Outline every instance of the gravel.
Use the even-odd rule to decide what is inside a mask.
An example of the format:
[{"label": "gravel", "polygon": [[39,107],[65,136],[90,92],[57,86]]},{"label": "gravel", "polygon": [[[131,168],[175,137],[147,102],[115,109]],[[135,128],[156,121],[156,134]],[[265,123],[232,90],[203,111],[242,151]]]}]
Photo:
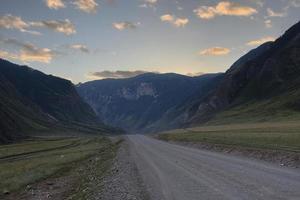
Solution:
[{"label": "gravel", "polygon": [[124,140],[119,148],[118,153],[115,159],[113,166],[108,174],[104,177],[103,182],[103,186],[102,190],[100,194],[96,194],[97,198],[95,199],[108,200],[145,200],[149,199],[148,194],[146,190],[134,160],[132,158],[131,153],[129,149],[128,141]]}]

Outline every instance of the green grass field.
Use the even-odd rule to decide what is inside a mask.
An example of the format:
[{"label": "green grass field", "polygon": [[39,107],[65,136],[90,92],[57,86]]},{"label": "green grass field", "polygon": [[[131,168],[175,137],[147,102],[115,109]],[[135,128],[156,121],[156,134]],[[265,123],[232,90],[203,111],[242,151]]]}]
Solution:
[{"label": "green grass field", "polygon": [[278,150],[290,151],[295,152],[300,152],[300,122],[272,122],[268,123],[259,123],[243,124],[221,125],[206,126],[194,128],[173,130],[171,131],[159,134],[158,137],[163,140],[169,141],[190,142],[214,144],[231,146],[251,148],[267,149]]},{"label": "green grass field", "polygon": [[[50,177],[57,176],[71,172],[75,168],[86,161],[88,159],[96,155],[98,156],[101,162],[98,163],[99,174],[103,173],[108,168],[115,153],[116,148],[109,139],[102,137],[95,138],[63,138],[41,139],[33,139],[14,144],[4,145],[0,145],[0,195],[7,191],[12,192],[17,192],[29,184],[32,184]],[[83,181],[86,177],[77,177]]]}]

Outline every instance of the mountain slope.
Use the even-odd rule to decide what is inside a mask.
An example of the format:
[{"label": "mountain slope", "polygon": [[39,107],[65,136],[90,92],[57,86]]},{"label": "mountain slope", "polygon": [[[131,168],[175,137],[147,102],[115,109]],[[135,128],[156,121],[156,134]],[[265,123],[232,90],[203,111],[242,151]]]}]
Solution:
[{"label": "mountain slope", "polygon": [[225,74],[224,78],[214,92],[204,99],[194,105],[194,109],[188,110],[190,116],[185,122],[189,124],[196,124],[205,122],[210,120],[227,123],[230,119],[239,121],[254,120],[260,121],[265,120],[272,120],[276,117],[280,118],[286,116],[299,115],[300,105],[299,106],[300,95],[300,22],[292,27],[281,37],[274,42],[265,44],[250,52],[233,65]]},{"label": "mountain slope", "polygon": [[[196,94],[201,96],[205,87],[211,89],[213,82],[222,74],[209,74],[196,77],[191,77],[175,74],[160,74],[149,73],[126,79],[113,79],[99,80],[85,83],[78,86],[77,89],[79,93],[91,106],[102,120],[106,123],[111,125],[120,127],[132,132],[148,131],[168,127],[170,127],[172,119],[163,116],[168,112],[180,105]],[[164,123],[157,123],[164,117]]]},{"label": "mountain slope", "polygon": [[1,120],[0,125],[0,142],[6,142],[25,135],[30,130],[41,130],[56,126],[62,126],[67,127],[70,125],[77,128],[89,125],[94,126],[105,127],[99,120],[89,105],[84,102],[78,94],[75,88],[71,82],[51,75],[47,75],[26,66],[22,66],[0,59],[0,106],[1,110],[0,115]]}]

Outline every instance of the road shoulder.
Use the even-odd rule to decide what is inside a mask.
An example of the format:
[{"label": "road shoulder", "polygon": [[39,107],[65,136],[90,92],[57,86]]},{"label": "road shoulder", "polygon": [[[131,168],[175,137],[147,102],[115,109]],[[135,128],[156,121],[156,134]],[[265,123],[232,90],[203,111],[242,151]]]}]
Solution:
[{"label": "road shoulder", "polygon": [[148,194],[146,190],[142,179],[139,173],[138,169],[129,149],[129,144],[127,139],[124,139],[120,146],[112,168],[103,179],[103,189],[101,193],[97,194],[98,198],[95,199],[108,200],[145,200],[149,199]]}]

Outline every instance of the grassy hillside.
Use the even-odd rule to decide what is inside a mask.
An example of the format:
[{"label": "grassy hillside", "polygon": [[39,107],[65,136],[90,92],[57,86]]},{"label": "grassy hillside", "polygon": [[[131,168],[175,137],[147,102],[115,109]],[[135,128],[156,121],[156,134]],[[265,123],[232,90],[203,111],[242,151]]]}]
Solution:
[{"label": "grassy hillside", "polygon": [[300,113],[296,104],[300,98],[300,90],[296,89],[273,98],[259,101],[252,101],[238,106],[234,106],[227,109],[222,112],[218,113],[213,119],[206,123],[208,125],[233,124],[240,123],[249,123],[268,122],[272,122],[293,121],[300,120]]},{"label": "grassy hillside", "polygon": [[14,141],[25,137],[34,132],[42,133],[47,131],[51,134],[57,132],[66,133],[70,132],[91,133],[104,133],[108,134],[121,130],[116,130],[103,124],[98,118],[90,106],[81,99],[74,86],[70,81],[57,77],[51,75],[47,75],[39,71],[26,66],[22,66],[0,59],[0,143],[5,143]]}]

